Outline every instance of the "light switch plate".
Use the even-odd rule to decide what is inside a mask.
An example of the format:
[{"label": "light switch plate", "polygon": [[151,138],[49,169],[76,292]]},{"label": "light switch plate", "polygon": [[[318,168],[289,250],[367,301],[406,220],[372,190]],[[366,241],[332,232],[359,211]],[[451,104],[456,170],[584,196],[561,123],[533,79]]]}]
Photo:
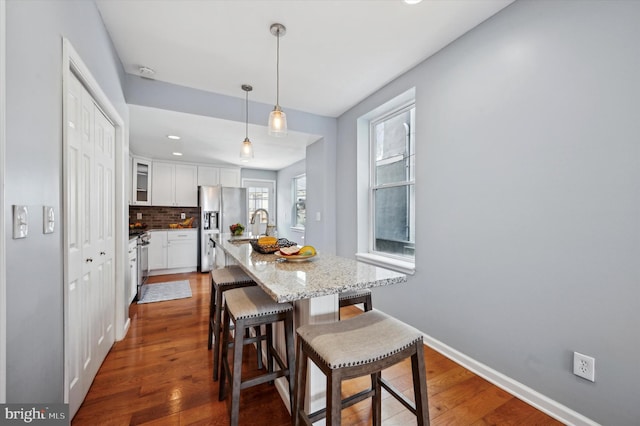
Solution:
[{"label": "light switch plate", "polygon": [[27,206],[13,205],[13,238],[16,239],[26,238],[28,234],[28,211]]},{"label": "light switch plate", "polygon": [[55,225],[55,221],[54,208],[51,206],[43,206],[43,234],[49,234],[54,232]]}]

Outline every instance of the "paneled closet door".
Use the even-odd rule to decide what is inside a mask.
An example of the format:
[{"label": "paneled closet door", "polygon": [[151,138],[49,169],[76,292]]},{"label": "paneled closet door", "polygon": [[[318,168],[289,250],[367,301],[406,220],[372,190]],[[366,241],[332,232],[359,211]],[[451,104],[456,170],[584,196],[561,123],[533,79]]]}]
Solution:
[{"label": "paneled closet door", "polygon": [[67,140],[65,155],[65,240],[67,297],[66,302],[68,339],[67,344],[67,376],[69,392],[70,416],[76,412],[83,400],[101,364],[114,341],[115,284],[114,279],[114,179],[113,172],[114,128],[96,107],[91,96],[76,77],[69,73],[66,114]]},{"label": "paneled closet door", "polygon": [[94,344],[97,350],[97,357],[100,361],[99,367],[115,340],[114,323],[115,290],[114,283],[115,266],[114,259],[115,244],[114,227],[115,222],[114,215],[114,187],[115,181],[114,170],[115,128],[98,107],[94,105],[95,134],[94,143],[95,169],[94,182],[96,202],[92,207],[92,211],[96,233],[96,248],[97,254],[94,260],[97,276],[96,307],[99,314],[96,319]]}]

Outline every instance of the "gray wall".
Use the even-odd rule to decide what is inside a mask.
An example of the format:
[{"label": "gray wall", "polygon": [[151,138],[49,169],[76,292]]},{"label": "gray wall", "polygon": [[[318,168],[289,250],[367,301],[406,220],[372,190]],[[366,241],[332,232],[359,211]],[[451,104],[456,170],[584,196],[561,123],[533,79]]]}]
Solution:
[{"label": "gray wall", "polygon": [[[609,425],[640,425],[640,405],[636,402],[640,374],[636,360],[639,351],[640,297],[638,290],[640,279],[640,154],[638,104],[640,97],[640,1],[518,1],[338,118],[337,195],[340,217],[337,228],[338,254],[352,257],[356,249],[355,159],[356,118],[410,88],[416,86],[417,207],[416,273],[407,284],[376,290],[375,306],[414,325],[430,336],[594,420]],[[596,358],[596,384],[572,375],[572,351],[580,351]]]},{"label": "gray wall", "polygon": [[292,195],[292,178],[306,173],[306,159],[293,164],[277,172],[277,203],[278,207],[277,212],[278,236],[302,244],[304,241],[304,231],[293,230],[291,227],[292,219],[292,206],[293,202]]},{"label": "gray wall", "polygon": [[[62,170],[62,37],[68,38],[122,117],[127,120],[128,114],[121,87],[122,71],[95,5],[88,1],[29,1],[7,0],[7,114],[6,141],[6,230],[7,300],[7,402],[62,402],[64,389],[63,364],[63,248],[61,224]],[[28,205],[31,225],[27,239],[11,240],[11,206],[15,204]],[[53,205],[58,222],[54,234],[44,235],[41,230],[43,205]]]}]

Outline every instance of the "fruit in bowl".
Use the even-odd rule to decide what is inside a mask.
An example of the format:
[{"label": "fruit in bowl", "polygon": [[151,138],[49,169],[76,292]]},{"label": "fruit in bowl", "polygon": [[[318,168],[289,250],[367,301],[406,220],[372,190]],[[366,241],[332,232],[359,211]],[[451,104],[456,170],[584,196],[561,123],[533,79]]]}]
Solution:
[{"label": "fruit in bowl", "polygon": [[230,230],[233,236],[239,236],[243,234],[245,228],[243,227],[245,226],[239,223],[237,223],[230,226]]}]

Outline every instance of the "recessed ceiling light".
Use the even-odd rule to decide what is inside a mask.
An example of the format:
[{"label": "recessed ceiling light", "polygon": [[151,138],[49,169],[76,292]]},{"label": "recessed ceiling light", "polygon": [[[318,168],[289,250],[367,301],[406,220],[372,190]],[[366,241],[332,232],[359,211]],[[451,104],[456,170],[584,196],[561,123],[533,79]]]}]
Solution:
[{"label": "recessed ceiling light", "polygon": [[174,140],[180,140],[181,138],[180,136],[174,135],[167,135],[167,138]]},{"label": "recessed ceiling light", "polygon": [[180,152],[173,152],[172,154],[175,156],[181,156],[184,155]]},{"label": "recessed ceiling light", "polygon": [[423,0],[403,0],[406,4],[410,5],[414,5],[419,3]]}]

